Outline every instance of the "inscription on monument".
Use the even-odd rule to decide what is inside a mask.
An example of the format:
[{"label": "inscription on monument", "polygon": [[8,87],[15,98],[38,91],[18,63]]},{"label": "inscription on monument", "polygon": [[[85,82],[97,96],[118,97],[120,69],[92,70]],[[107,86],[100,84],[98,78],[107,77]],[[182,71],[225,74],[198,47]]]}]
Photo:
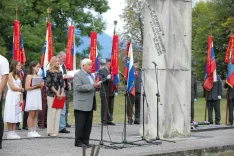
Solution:
[{"label": "inscription on monument", "polygon": [[153,37],[154,35],[153,40],[154,44],[157,51],[158,55],[159,56],[165,53],[166,52],[165,47],[162,40],[161,33],[162,32],[159,21],[158,22],[158,18],[155,12],[148,3],[148,7],[152,21],[150,21],[150,23],[153,33]]}]

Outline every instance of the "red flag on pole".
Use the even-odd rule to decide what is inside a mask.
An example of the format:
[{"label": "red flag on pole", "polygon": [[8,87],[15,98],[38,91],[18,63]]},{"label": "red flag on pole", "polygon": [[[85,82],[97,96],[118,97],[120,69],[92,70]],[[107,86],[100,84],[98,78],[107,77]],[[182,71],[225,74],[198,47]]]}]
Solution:
[{"label": "red flag on pole", "polygon": [[73,70],[75,69],[74,62],[75,64],[74,59],[75,55],[73,54],[75,54],[74,49],[74,38],[75,40],[74,32],[75,28],[74,30],[74,26],[70,26],[69,28],[68,37],[67,49],[66,54],[66,60],[65,64],[67,69],[72,70]]},{"label": "red flag on pole", "polygon": [[96,63],[97,49],[97,32],[93,32],[95,31],[91,32],[91,37],[90,52],[90,60],[92,60],[92,69],[91,73],[95,73],[96,71]]},{"label": "red flag on pole", "polygon": [[19,61],[20,61],[20,21],[16,20],[14,22],[14,26],[13,41],[13,59]]},{"label": "red flag on pole", "polygon": [[129,70],[127,64],[128,57],[129,49],[131,43],[129,41],[127,44],[126,55],[125,66],[124,79],[126,82],[128,79],[128,72]]},{"label": "red flag on pole", "polygon": [[113,90],[117,90],[118,88],[119,77],[118,76],[119,69],[118,68],[118,54],[119,50],[118,45],[118,35],[114,35],[113,38],[112,53],[111,60],[112,74],[112,78],[114,82],[114,86]]}]

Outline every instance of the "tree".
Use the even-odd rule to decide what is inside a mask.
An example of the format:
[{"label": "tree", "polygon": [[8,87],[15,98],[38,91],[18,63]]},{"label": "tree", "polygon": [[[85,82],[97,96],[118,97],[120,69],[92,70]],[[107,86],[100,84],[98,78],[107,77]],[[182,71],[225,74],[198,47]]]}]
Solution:
[{"label": "tree", "polygon": [[95,16],[91,11],[101,15],[102,13],[106,12],[109,8],[107,0],[100,0],[96,1],[90,0],[52,0],[48,1],[42,0],[1,0],[0,3],[0,46],[1,54],[5,55],[10,61],[12,58],[11,54],[12,46],[13,24],[15,17],[15,8],[18,4],[19,8],[18,13],[19,20],[21,21],[21,31],[24,43],[24,47],[26,52],[27,59],[27,63],[35,59],[39,60],[41,57],[43,46],[44,41],[46,33],[46,20],[48,16],[46,11],[49,6],[52,10],[50,16],[50,20],[53,26],[52,30],[55,53],[66,49],[67,38],[68,22],[72,20],[75,26],[75,28],[79,30],[79,36],[76,36],[76,44],[79,45],[81,36],[87,36],[91,31],[94,24],[97,32],[102,32],[105,28],[105,24],[102,20],[101,16]]},{"label": "tree", "polygon": [[[226,64],[224,62],[225,52],[227,47],[229,35],[232,33],[233,27],[233,20],[234,15],[233,11],[234,1],[230,0],[215,0],[210,2],[200,2],[193,8],[192,19],[192,69],[196,72],[198,79],[203,80],[204,76],[206,62],[207,48],[207,41],[209,35],[213,35],[216,61],[217,67],[217,73],[220,74],[223,79],[226,78],[226,74],[227,68]],[[211,24],[213,28],[211,29]]]},{"label": "tree", "polygon": [[141,60],[141,54],[143,50],[143,31],[144,25],[143,21],[144,17],[144,0],[125,0],[126,4],[126,6],[123,10],[123,12],[120,16],[121,18],[124,22],[124,28],[125,32],[121,35],[121,40],[126,43],[129,39],[128,34],[130,34],[132,35],[131,39],[133,46],[134,51],[138,52],[137,53],[137,58],[135,59]]}]

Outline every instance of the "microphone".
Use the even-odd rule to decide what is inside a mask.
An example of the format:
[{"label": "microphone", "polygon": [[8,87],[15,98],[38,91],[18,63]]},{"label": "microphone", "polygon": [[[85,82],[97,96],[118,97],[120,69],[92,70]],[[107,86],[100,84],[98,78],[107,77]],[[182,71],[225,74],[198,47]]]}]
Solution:
[{"label": "microphone", "polygon": [[152,61],[152,63],[156,66],[158,65],[154,62],[156,61]]}]

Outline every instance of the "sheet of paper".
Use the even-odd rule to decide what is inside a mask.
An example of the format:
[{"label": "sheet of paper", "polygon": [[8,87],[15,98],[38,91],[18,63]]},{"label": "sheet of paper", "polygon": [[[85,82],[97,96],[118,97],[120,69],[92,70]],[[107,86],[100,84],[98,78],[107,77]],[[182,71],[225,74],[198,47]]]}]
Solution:
[{"label": "sheet of paper", "polygon": [[21,111],[22,113],[22,105],[21,107],[20,103],[19,103],[15,105],[15,115],[18,115]]},{"label": "sheet of paper", "polygon": [[34,86],[39,84],[43,81],[42,77],[34,77],[36,78],[32,78],[32,86]]},{"label": "sheet of paper", "polygon": [[80,70],[73,70],[71,71],[67,71],[67,75],[73,77],[74,77],[74,75]]}]

